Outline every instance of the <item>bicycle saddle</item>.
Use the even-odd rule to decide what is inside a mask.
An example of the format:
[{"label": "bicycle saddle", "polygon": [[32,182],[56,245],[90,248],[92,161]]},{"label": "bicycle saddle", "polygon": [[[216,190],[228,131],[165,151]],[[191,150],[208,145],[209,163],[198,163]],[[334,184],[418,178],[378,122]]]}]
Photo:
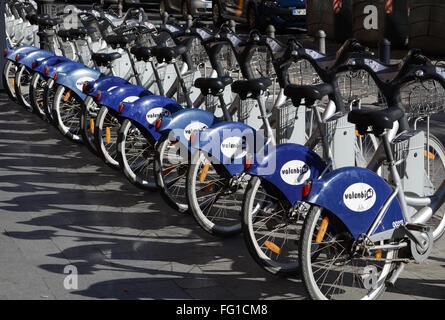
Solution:
[{"label": "bicycle saddle", "polygon": [[152,56],[153,58],[152,48],[143,46],[133,46],[130,51],[136,58],[139,61],[143,60],[144,61],[148,61]]},{"label": "bicycle saddle", "polygon": [[93,33],[96,29],[94,27],[90,27],[86,28],[84,27],[80,27],[82,28],[72,29],[68,29],[60,30],[56,33],[60,38],[67,39],[77,39],[84,38],[89,34]]},{"label": "bicycle saddle", "polygon": [[298,100],[301,99],[320,100],[324,97],[333,93],[334,91],[333,86],[327,83],[321,83],[323,84],[312,85],[306,86],[308,85],[296,85],[290,84],[285,87],[284,94],[289,98]]},{"label": "bicycle saddle", "polygon": [[29,14],[25,16],[27,17],[26,18],[31,24],[36,25],[38,24],[38,21],[45,19],[50,19],[50,16],[47,14]]},{"label": "bicycle saddle", "polygon": [[37,18],[36,20],[36,24],[45,28],[50,28],[62,23],[64,19],[60,18]]},{"label": "bicycle saddle", "polygon": [[241,80],[235,81],[232,85],[232,92],[237,93],[243,100],[246,99],[250,92],[253,98],[254,98],[260,95],[262,91],[265,91],[268,87],[272,85],[272,81],[268,78],[260,78],[256,79],[246,80]]},{"label": "bicycle saddle", "polygon": [[106,66],[111,62],[121,57],[121,54],[117,52],[113,52],[111,53],[93,53],[92,56],[92,60],[93,60],[100,66]]},{"label": "bicycle saddle", "polygon": [[133,34],[120,35],[116,35],[112,34],[113,35],[108,35],[104,37],[104,39],[110,46],[114,48],[118,46],[123,47],[127,47],[125,46],[136,39],[136,36]]},{"label": "bicycle saddle", "polygon": [[195,84],[194,82],[195,87],[201,89],[202,95],[206,95],[210,94],[215,95],[219,93],[224,90],[226,86],[232,84],[233,80],[231,77],[227,76],[223,77],[213,78],[200,78],[196,79]]},{"label": "bicycle saddle", "polygon": [[393,129],[393,123],[401,119],[405,114],[403,110],[399,108],[390,108],[377,110],[373,109],[365,108],[363,109],[356,109],[349,112],[348,117],[348,122],[355,124],[360,135],[364,135],[367,131],[368,127],[372,127],[373,132],[379,134],[383,133],[384,129]]},{"label": "bicycle saddle", "polygon": [[183,54],[187,51],[187,47],[183,45],[176,45],[178,46],[170,47],[153,47],[151,50],[153,54],[157,58],[158,62],[162,62],[164,61],[169,62],[175,58]]}]

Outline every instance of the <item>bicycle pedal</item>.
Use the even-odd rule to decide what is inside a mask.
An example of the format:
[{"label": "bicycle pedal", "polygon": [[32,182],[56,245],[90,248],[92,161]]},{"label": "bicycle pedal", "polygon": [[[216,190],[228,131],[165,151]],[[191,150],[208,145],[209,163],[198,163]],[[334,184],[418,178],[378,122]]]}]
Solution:
[{"label": "bicycle pedal", "polygon": [[407,223],[405,226],[405,227],[407,230],[423,232],[430,232],[430,226],[424,224],[414,223]]}]

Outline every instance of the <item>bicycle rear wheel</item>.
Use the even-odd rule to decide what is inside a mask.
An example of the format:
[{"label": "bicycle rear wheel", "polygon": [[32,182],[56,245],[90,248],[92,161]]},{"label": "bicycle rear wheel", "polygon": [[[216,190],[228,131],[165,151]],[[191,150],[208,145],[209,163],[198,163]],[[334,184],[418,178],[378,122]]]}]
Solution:
[{"label": "bicycle rear wheel", "polygon": [[84,101],[81,107],[80,124],[80,130],[82,137],[84,143],[93,154],[98,155],[98,154],[95,142],[94,131],[95,124],[97,120],[97,116],[99,112],[100,108],[93,100],[92,96],[88,96]]},{"label": "bicycle rear wheel", "polygon": [[2,75],[3,86],[6,90],[8,95],[11,100],[16,101],[15,84],[15,77],[18,69],[16,64],[9,60],[8,59],[5,63],[3,70],[3,77]]},{"label": "bicycle rear wheel", "polygon": [[54,98],[54,118],[57,124],[59,131],[65,136],[74,141],[78,142],[82,142],[82,137],[80,133],[80,123],[81,107],[83,102],[81,98],[72,90],[61,85],[59,85],[56,91]]},{"label": "bicycle rear wheel", "polygon": [[119,163],[127,179],[133,184],[141,188],[151,190],[156,189],[156,184],[154,180],[154,172],[153,168],[155,151],[153,142],[142,135],[141,131],[128,119],[123,121],[120,129],[117,146],[118,158]]},{"label": "bicycle rear wheel", "polygon": [[30,89],[30,102],[32,106],[33,110],[40,118],[45,119],[46,119],[46,115],[45,113],[43,104],[44,104],[44,89],[46,85],[46,81],[42,79],[40,74],[36,72],[37,73],[34,73],[31,80]]},{"label": "bicycle rear wheel", "polygon": [[98,153],[105,163],[111,167],[115,169],[121,168],[117,159],[117,140],[120,128],[120,123],[118,118],[106,106],[102,106],[98,114],[95,125],[94,130],[94,134],[96,146]]},{"label": "bicycle rear wheel", "polygon": [[232,236],[241,232],[241,226],[240,215],[245,188],[246,180],[238,180],[229,173],[223,165],[218,163],[203,152],[196,151],[192,158],[191,164],[187,174],[187,199],[189,208],[198,224],[206,231],[214,235],[226,237]]},{"label": "bicycle rear wheel", "polygon": [[[430,135],[428,141],[428,145],[425,141],[425,150],[424,154],[425,164],[424,166],[426,175],[425,180],[426,183],[425,188],[425,196],[433,195],[445,180],[445,148],[438,138],[431,134]],[[427,223],[432,229],[434,241],[438,240],[445,232],[445,204],[434,212],[432,217]],[[427,148],[429,143],[429,149]]]},{"label": "bicycle rear wheel", "polygon": [[288,275],[298,273],[298,240],[300,236],[301,228],[301,221],[298,221],[298,217],[292,217],[290,214],[290,204],[285,197],[281,197],[279,192],[264,180],[259,177],[252,177],[247,187],[243,203],[242,218],[242,229],[245,242],[248,249],[251,255],[258,264],[267,271],[273,274]]},{"label": "bicycle rear wheel", "polygon": [[154,174],[156,183],[164,200],[174,209],[180,212],[188,212],[188,205],[186,197],[186,177],[189,164],[189,152],[187,148],[178,141],[170,141],[168,135],[165,135],[160,138],[156,144],[156,149],[154,167]]},{"label": "bicycle rear wheel", "polygon": [[355,240],[342,222],[321,207],[313,206],[304,221],[300,243],[299,258],[304,286],[310,297],[317,300],[332,299],[376,299],[386,290],[386,280],[396,263],[391,260],[397,257],[397,250],[386,250],[378,253],[359,249]]},{"label": "bicycle rear wheel", "polygon": [[25,65],[21,65],[18,69],[15,76],[14,87],[17,100],[28,112],[33,112],[33,108],[30,102],[30,98],[29,94],[30,92],[31,76]]}]

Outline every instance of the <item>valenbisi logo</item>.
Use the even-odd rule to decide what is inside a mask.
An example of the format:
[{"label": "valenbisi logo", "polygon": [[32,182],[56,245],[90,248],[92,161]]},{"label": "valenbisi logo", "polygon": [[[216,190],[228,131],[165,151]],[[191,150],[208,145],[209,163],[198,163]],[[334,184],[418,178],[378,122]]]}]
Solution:
[{"label": "valenbisi logo", "polygon": [[184,135],[187,140],[190,140],[190,137],[193,132],[201,131],[206,129],[209,127],[205,124],[200,122],[194,122],[190,124],[184,129]]},{"label": "valenbisi logo", "polygon": [[226,157],[231,158],[237,159],[241,158],[245,156],[247,152],[246,150],[243,150],[243,138],[241,137],[229,137],[224,140],[221,145],[221,151]]},{"label": "valenbisi logo", "polygon": [[81,77],[83,78],[79,78],[76,82],[76,86],[78,90],[82,91],[83,87],[83,84],[86,82],[95,81],[95,79],[91,77]]},{"label": "valenbisi logo", "polygon": [[280,171],[281,178],[288,184],[293,185],[301,185],[310,177],[311,173],[310,167],[304,162],[299,160],[292,160],[283,165]]},{"label": "valenbisi logo", "polygon": [[154,108],[149,111],[146,115],[146,119],[149,124],[153,125],[157,120],[162,118],[171,116],[171,115],[170,111],[164,108],[162,108],[158,107],[160,108]]},{"label": "valenbisi logo", "polygon": [[345,191],[343,196],[343,200],[346,207],[353,211],[358,212],[363,212],[368,210],[374,206],[376,199],[376,194],[374,189],[370,185],[363,183],[356,183],[349,186]]}]

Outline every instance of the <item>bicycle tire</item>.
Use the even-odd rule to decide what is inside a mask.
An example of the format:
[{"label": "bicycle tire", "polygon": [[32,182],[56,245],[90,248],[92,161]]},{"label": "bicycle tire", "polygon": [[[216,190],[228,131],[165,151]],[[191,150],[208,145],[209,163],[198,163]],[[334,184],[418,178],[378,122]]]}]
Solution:
[{"label": "bicycle tire", "polygon": [[[299,249],[299,258],[301,269],[301,275],[305,289],[310,298],[320,300],[330,299],[333,297],[328,295],[332,287],[336,282],[330,287],[326,294],[321,291],[324,283],[318,285],[313,272],[312,267],[317,262],[312,263],[312,256],[315,259],[324,258],[323,253],[327,255],[335,254],[335,250],[339,251],[338,246],[345,248],[335,240],[335,237],[341,241],[342,236],[345,242],[349,242],[353,240],[352,236],[342,223],[322,208],[314,205],[310,209],[303,224]],[[395,262],[385,260],[395,258],[397,254],[397,250],[388,250],[383,260],[382,258],[383,266],[376,280],[376,285],[366,289],[362,282],[363,289],[367,294],[356,298],[355,294],[359,287],[352,291],[352,296],[340,297],[348,299],[378,299],[384,292],[386,288],[386,279],[394,269]],[[316,228],[322,216],[322,212],[324,217],[329,216],[330,221],[327,227],[323,240],[328,236],[332,241],[322,249],[318,249],[323,245],[313,243]],[[333,261],[328,267],[342,267],[340,260],[336,259],[322,260],[317,264]],[[359,284],[360,279],[355,272],[350,281],[354,285],[354,281]],[[324,271],[322,274],[325,282],[329,275],[329,271]],[[341,275],[333,280],[338,282],[338,279],[345,280],[344,271]],[[347,290],[343,289],[338,292],[343,293]],[[312,249],[315,249],[314,254],[312,255]],[[346,255],[345,260],[350,256]],[[334,288],[333,294],[336,293]],[[343,252],[343,249],[339,255]]]},{"label": "bicycle tire", "polygon": [[[118,159],[121,168],[126,178],[133,184],[141,189],[154,190],[157,188],[154,178],[154,174],[153,163],[155,154],[154,145],[149,139],[145,138],[137,127],[135,127],[129,119],[125,119],[122,123],[119,133],[117,145]],[[140,146],[144,149],[141,150],[136,146]],[[139,160],[136,166],[135,164],[135,160]],[[135,153],[137,155],[131,155]]]},{"label": "bicycle tire", "polygon": [[56,91],[54,98],[54,115],[53,117],[60,132],[66,137],[73,141],[81,143],[84,141],[80,132],[80,116],[81,110],[82,100],[75,92],[68,88],[62,85],[58,85]]},{"label": "bicycle tire", "polygon": [[[205,156],[203,152],[197,151],[192,157],[190,165],[187,172],[186,189],[188,207],[198,225],[210,234],[222,237],[230,237],[239,234],[241,230],[240,211],[241,213],[243,193],[239,193],[237,187],[230,184],[232,177],[222,165],[215,164],[215,162]],[[203,176],[203,170],[205,170],[205,178],[201,179]],[[240,198],[239,202],[237,198]]]},{"label": "bicycle tire", "polygon": [[[262,208],[259,202],[255,205],[258,194],[263,192],[259,190],[265,182],[259,177],[252,177],[247,187],[243,203],[242,218],[242,232],[246,246],[251,256],[260,267],[272,274],[285,276],[294,275],[299,272],[298,249],[298,241],[300,228],[297,224],[289,225],[289,230],[295,231],[294,240],[286,245],[287,237],[282,243],[277,241],[282,234],[273,235],[273,232],[277,222],[274,216],[276,213],[267,213]],[[275,202],[279,207],[284,207],[289,208],[289,204],[282,201],[286,201],[284,197],[280,197],[273,199],[270,200]],[[288,257],[283,258],[282,253],[287,253]],[[257,207],[259,209],[255,215],[253,213]],[[264,201],[270,196],[268,195],[261,200]],[[265,217],[261,216],[260,209]],[[274,195],[278,195],[275,189]],[[259,226],[255,228],[257,221]],[[285,263],[284,259],[290,260]],[[270,209],[267,203],[266,208]],[[286,231],[285,235],[289,235]]]}]

